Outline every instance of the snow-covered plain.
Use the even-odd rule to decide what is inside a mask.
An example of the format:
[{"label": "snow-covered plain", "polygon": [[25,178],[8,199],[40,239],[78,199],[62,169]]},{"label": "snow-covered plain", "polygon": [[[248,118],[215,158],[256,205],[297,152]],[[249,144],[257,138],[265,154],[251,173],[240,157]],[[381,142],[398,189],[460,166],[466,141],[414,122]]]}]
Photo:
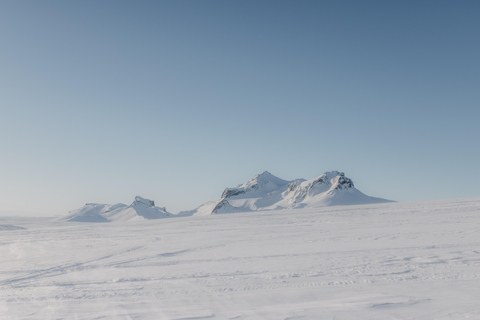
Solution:
[{"label": "snow-covered plain", "polygon": [[480,319],[480,198],[470,199],[407,203],[394,203],[256,212],[150,220],[138,220],[107,223],[76,223],[34,218],[0,218],[0,319],[281,319]]}]

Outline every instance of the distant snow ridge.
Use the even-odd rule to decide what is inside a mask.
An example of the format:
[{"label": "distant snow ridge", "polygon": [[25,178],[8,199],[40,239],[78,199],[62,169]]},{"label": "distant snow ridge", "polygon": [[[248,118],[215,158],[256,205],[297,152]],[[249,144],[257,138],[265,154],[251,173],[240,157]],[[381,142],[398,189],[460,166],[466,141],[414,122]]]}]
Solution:
[{"label": "distant snow ridge", "polygon": [[137,196],[130,206],[120,203],[112,205],[107,204],[87,203],[84,207],[71,211],[68,216],[62,219],[62,220],[74,222],[103,222],[120,221],[146,219],[158,219],[167,217],[172,215],[166,209],[165,207],[156,207],[154,201]]},{"label": "distant snow ridge", "polygon": [[257,175],[249,181],[234,188],[226,188],[222,195],[219,199],[205,203],[194,210],[181,212],[180,215],[203,215],[264,210],[274,210],[292,208],[318,207],[329,206],[392,202],[389,200],[367,196],[354,187],[353,181],[345,176],[343,172],[333,171],[327,172],[316,178],[310,180],[300,179],[289,181],[281,179],[266,171]]}]

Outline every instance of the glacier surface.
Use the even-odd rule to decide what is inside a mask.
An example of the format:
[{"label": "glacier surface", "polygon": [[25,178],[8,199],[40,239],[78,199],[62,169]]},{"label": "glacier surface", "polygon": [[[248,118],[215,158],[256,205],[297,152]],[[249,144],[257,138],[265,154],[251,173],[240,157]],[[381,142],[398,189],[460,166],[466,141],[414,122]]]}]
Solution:
[{"label": "glacier surface", "polygon": [[115,223],[71,223],[42,218],[0,218],[0,318],[8,320],[27,319],[156,319],[390,319],[479,319],[480,270],[480,198],[409,203],[393,203],[277,210],[171,219],[138,219]]}]

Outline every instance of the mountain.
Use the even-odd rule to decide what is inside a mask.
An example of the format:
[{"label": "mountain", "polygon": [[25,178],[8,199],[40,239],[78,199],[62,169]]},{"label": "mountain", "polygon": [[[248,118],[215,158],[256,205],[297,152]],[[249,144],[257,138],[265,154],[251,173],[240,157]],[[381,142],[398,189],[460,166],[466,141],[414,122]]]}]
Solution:
[{"label": "mountain", "polygon": [[164,207],[156,207],[154,201],[137,196],[136,196],[134,201],[130,206],[120,203],[114,205],[93,203],[88,203],[83,207],[72,211],[66,216],[61,219],[65,221],[76,222],[100,222],[123,221],[137,219],[158,219],[172,216]]},{"label": "mountain", "polygon": [[327,172],[316,178],[310,180],[300,179],[288,181],[279,178],[266,171],[257,175],[249,181],[234,188],[226,188],[220,198],[206,203],[193,210],[182,212],[178,215],[202,215],[267,210],[273,210],[293,208],[318,207],[340,205],[365,204],[391,202],[389,200],[367,196],[354,187],[353,181],[345,176],[343,172],[333,171]]}]

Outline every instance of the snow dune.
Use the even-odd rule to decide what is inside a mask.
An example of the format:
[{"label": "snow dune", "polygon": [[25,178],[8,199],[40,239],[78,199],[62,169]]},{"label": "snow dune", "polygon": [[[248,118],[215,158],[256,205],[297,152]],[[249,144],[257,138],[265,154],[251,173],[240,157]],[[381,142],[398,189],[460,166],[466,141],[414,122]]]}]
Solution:
[{"label": "snow dune", "polygon": [[8,320],[29,319],[284,319],[480,319],[480,272],[480,198],[473,199],[406,203],[393,203],[255,212],[224,215],[197,216],[173,219],[133,220],[123,223],[71,223],[46,219],[0,218],[0,318]]}]

